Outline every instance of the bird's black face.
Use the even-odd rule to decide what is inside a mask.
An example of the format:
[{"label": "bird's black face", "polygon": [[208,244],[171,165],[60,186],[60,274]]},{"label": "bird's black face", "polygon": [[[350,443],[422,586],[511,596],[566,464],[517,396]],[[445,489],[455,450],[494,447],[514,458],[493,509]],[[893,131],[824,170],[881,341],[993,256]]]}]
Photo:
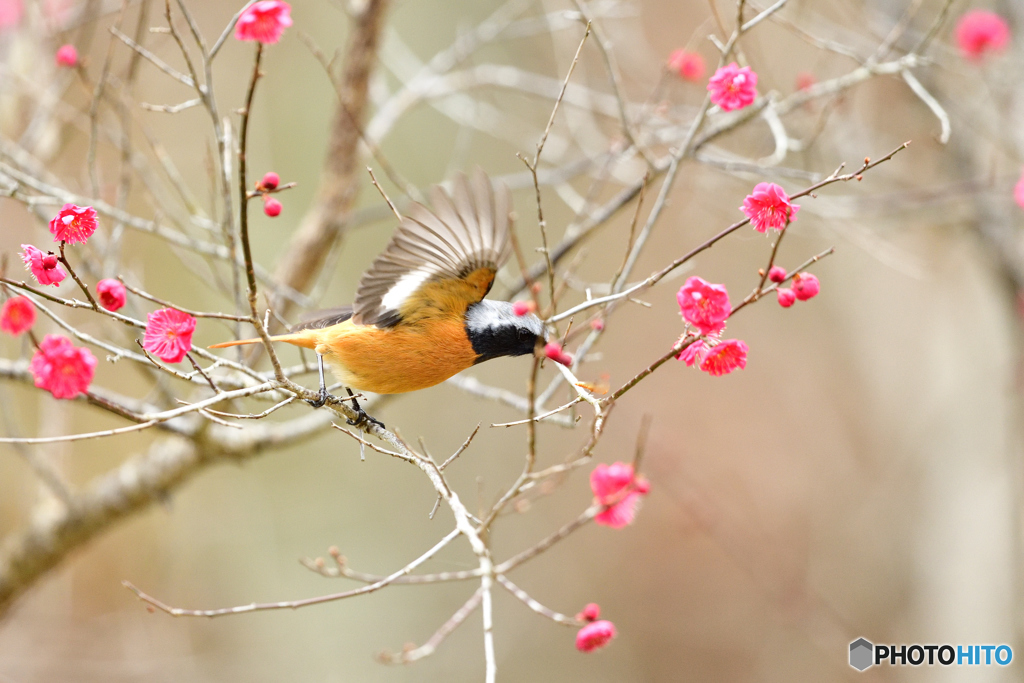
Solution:
[{"label": "bird's black face", "polygon": [[484,300],[468,308],[466,316],[466,332],[474,350],[478,354],[477,363],[501,356],[515,356],[532,354],[539,340],[543,340],[544,332],[543,325],[539,318],[531,314],[516,316],[510,303]]}]

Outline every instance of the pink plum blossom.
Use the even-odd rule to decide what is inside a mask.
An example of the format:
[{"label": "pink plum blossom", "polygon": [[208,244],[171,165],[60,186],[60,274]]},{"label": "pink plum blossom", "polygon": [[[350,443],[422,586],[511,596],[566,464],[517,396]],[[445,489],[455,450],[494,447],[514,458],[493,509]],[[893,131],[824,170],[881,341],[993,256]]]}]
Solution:
[{"label": "pink plum blossom", "polygon": [[235,38],[244,41],[257,41],[264,44],[270,44],[278,42],[285,29],[292,25],[289,3],[278,0],[260,0],[249,7],[242,13],[236,25]]},{"label": "pink plum blossom", "polygon": [[30,362],[29,369],[34,379],[35,386],[50,391],[55,398],[64,399],[74,398],[81,393],[86,392],[94,376],[97,361],[95,357],[88,349],[74,346],[68,337],[50,334],[44,337]]},{"label": "pink plum blossom", "polygon": [[722,285],[709,283],[697,276],[691,276],[677,293],[677,299],[684,319],[699,329],[702,335],[719,333],[724,328],[726,319],[732,314],[727,289]]},{"label": "pink plum blossom", "polygon": [[649,492],[649,485],[645,478],[635,476],[633,465],[617,462],[611,465],[599,464],[591,473],[590,482],[595,502],[609,507],[596,515],[595,522],[616,529],[626,526],[633,521],[639,500]]},{"label": "pink plum blossom", "polygon": [[16,26],[21,20],[23,13],[23,4],[22,0],[0,0],[0,30],[2,30]]},{"label": "pink plum blossom", "polygon": [[722,341],[711,349],[706,355],[700,366],[701,370],[715,376],[728,374],[737,369],[742,369],[746,367],[748,348],[746,344],[740,340],[731,339]]},{"label": "pink plum blossom", "polygon": [[196,324],[196,319],[189,314],[173,309],[166,308],[150,313],[147,318],[143,347],[148,351],[166,362],[172,363],[179,362],[184,358],[191,348],[191,340]]},{"label": "pink plum blossom", "polygon": [[93,207],[80,207],[70,203],[64,205],[55,217],[49,223],[50,232],[54,235],[54,242],[65,241],[70,244],[85,243],[97,228],[97,213]]},{"label": "pink plum blossom", "polygon": [[14,336],[18,336],[31,329],[36,319],[36,309],[31,300],[24,296],[15,296],[7,300],[0,309],[0,330]]},{"label": "pink plum blossom", "polygon": [[784,189],[773,183],[758,183],[754,188],[751,194],[746,197],[740,209],[750,220],[752,225],[758,232],[765,233],[768,229],[783,230],[789,222],[795,221],[800,205],[792,204]]},{"label": "pink plum blossom", "polygon": [[757,74],[748,67],[740,67],[735,63],[731,63],[718,69],[709,81],[707,88],[711,102],[727,112],[741,109],[753,103],[757,96],[756,86],[758,79]]},{"label": "pink plum blossom", "polygon": [[677,360],[683,361],[688,367],[693,367],[696,363],[698,366],[702,362],[705,355],[709,349],[708,345],[702,340],[698,339],[687,346],[676,356]]}]

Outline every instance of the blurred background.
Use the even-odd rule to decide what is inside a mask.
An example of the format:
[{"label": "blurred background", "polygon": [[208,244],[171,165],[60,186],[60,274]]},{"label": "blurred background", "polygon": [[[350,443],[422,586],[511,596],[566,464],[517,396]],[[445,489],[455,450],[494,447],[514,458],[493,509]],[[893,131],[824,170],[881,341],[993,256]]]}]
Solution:
[{"label": "blurred background", "polygon": [[[819,297],[784,311],[769,297],[729,323],[729,333],[751,347],[747,369],[718,379],[671,362],[621,400],[595,454],[598,463],[631,459],[644,415],[653,419],[643,466],[652,486],[634,525],[620,531],[590,525],[511,574],[511,579],[548,607],[571,615],[595,601],[620,632],[609,648],[585,656],[575,650],[573,631],[536,615],[502,590],[494,598],[499,681],[1019,680],[1021,667],[850,669],[847,644],[861,635],[876,643],[1006,643],[1024,655],[1021,631],[1019,300],[1014,247],[1022,216],[1011,195],[1020,167],[1021,43],[979,65],[961,60],[950,33],[968,3],[955,3],[929,54],[935,63],[915,73],[950,114],[952,137],[941,145],[939,120],[899,77],[877,76],[837,97],[811,101],[785,119],[791,136],[815,142],[780,165],[823,175],[913,141],[909,149],[854,183],[831,186],[806,199],[779,256],[788,268],[833,245],[837,253],[814,267],[823,285]],[[303,598],[356,586],[316,575],[297,563],[337,545],[355,570],[387,574],[418,556],[452,527],[447,510],[428,520],[435,494],[419,470],[359,447],[342,435],[328,434],[298,447],[206,469],[164,501],[112,527],[44,577],[0,621],[0,681],[458,681],[483,678],[480,616],[477,612],[432,657],[406,667],[380,665],[374,655],[426,640],[475,590],[471,583],[392,587],[368,596],[306,609],[198,620],[149,613],[120,583],[125,579],[174,606],[201,608]],[[272,268],[316,192],[336,100],[331,82],[298,33],[305,33],[329,55],[343,45],[350,25],[339,2],[294,0],[294,27],[267,52],[253,111],[249,164],[255,177],[270,169],[298,187],[284,194],[282,216],[253,218],[255,259]],[[59,25],[52,2],[25,0],[21,21],[1,29],[0,128],[7,139],[23,136],[39,101],[53,94],[56,121],[33,138],[35,155],[73,190],[89,191],[84,165],[89,90],[75,75],[51,65],[55,47],[91,34],[79,48],[96,78],[120,3],[110,3],[91,25]],[[553,104],[522,89],[485,86],[411,107],[382,141],[380,150],[404,177],[421,188],[479,163],[493,175],[523,178],[517,151],[531,157]],[[910,7],[915,13],[897,49],[913,47],[948,2],[791,0],[782,13],[744,38],[742,52],[760,76],[759,90],[790,95],[803,72],[820,82],[850,72],[858,64],[819,45],[832,40],[870,56]],[[704,85],[664,75],[668,53],[686,46],[716,65],[714,8],[705,0],[647,0],[591,6],[616,56],[625,99],[650,105],[667,124],[686,124],[704,97]],[[434,455],[452,453],[479,421],[482,433],[450,471],[451,481],[472,510],[491,502],[518,476],[525,450],[525,428],[488,429],[486,425],[522,418],[510,408],[442,385],[392,400],[373,413],[412,442],[421,435]],[[634,274],[645,276],[742,217],[737,208],[754,183],[770,179],[794,193],[811,183],[799,174],[759,173],[688,161]],[[379,101],[499,6],[498,2],[426,0],[392,5],[371,95]],[[681,332],[673,279],[643,294],[649,305],[618,308],[581,378],[620,384],[669,349]],[[15,383],[0,384],[0,408],[8,435],[49,435],[120,426],[108,416]],[[509,557],[575,517],[591,500],[585,467],[519,513],[498,521],[491,539],[497,559]],[[471,55],[470,64],[502,63],[561,82],[583,34],[579,22],[567,20],[549,30],[506,35]],[[209,117],[195,107],[175,115],[139,110],[140,120],[168,152],[200,203],[211,201]],[[153,293],[195,308],[227,306],[169,258],[160,240],[128,233],[124,262]],[[736,301],[754,286],[772,243],[746,228],[697,258],[687,272],[728,286]],[[566,102],[544,154],[551,165],[595,157],[616,143],[617,122]],[[389,238],[393,222],[381,217],[349,232],[318,300],[326,306],[350,302],[360,274]],[[79,486],[150,445],[155,436],[144,434],[40,448]],[[0,536],[22,529],[48,495],[15,449],[0,444]],[[633,203],[590,240],[576,278],[605,283],[621,263]],[[253,48],[229,39],[214,71],[222,113],[241,107]],[[14,272],[20,243],[41,240],[46,228],[14,200],[0,199],[0,249]],[[549,229],[559,238],[592,180],[584,177],[543,193]],[[757,161],[775,148],[761,120],[716,141],[718,151]],[[173,105],[191,94],[145,62],[134,92],[138,101]],[[523,395],[530,361],[502,358],[466,373]],[[557,464],[585,439],[585,421],[577,430],[539,426],[541,464]],[[606,97],[611,86],[592,38],[572,81]],[[240,3],[210,0],[189,4],[204,32],[216,37]],[[520,183],[514,199],[525,246],[539,245],[532,189]],[[130,395],[143,387],[140,374],[102,362],[97,380]],[[473,568],[473,555],[458,542],[429,564],[430,572]],[[180,54],[168,34],[150,34],[146,46],[179,67]],[[570,12],[574,6],[552,1],[523,5],[523,18]],[[644,173],[638,160],[616,165],[613,179],[625,185]],[[204,321],[196,343],[223,341],[231,328]],[[1021,8],[1007,2],[985,4],[1019,27]],[[13,359],[27,351],[19,339],[1,338],[0,355]],[[377,211],[382,202],[366,181],[358,205]],[[165,26],[163,3],[150,3],[149,24]],[[735,4],[716,3],[726,27],[735,24]],[[107,324],[68,316],[99,333]]]}]

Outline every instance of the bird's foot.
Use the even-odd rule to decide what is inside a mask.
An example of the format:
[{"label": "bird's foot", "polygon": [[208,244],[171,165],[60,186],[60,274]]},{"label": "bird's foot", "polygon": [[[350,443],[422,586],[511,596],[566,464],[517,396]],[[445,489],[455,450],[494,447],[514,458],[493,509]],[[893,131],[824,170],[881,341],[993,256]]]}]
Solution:
[{"label": "bird's foot", "polygon": [[353,406],[357,413],[356,419],[348,419],[346,420],[348,424],[358,427],[367,423],[371,423],[377,425],[382,429],[386,429],[384,423],[374,418],[368,414],[357,404]]},{"label": "bird's foot", "polygon": [[327,404],[329,400],[338,401],[338,399],[329,393],[325,387],[322,387],[319,392],[319,395],[317,399],[313,400],[306,399],[307,403],[314,408],[320,408]]}]

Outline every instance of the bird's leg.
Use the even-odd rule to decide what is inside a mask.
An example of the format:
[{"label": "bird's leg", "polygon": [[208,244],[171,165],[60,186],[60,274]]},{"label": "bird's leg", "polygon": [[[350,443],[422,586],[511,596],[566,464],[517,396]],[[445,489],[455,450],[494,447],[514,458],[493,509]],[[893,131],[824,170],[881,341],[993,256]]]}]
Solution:
[{"label": "bird's leg", "polygon": [[352,407],[357,413],[357,417],[355,420],[351,419],[347,419],[348,424],[358,426],[365,422],[369,422],[377,425],[383,429],[386,429],[384,423],[368,415],[360,406],[351,389],[346,387],[347,392],[351,398]]},{"label": "bird's leg", "polygon": [[329,398],[333,398],[328,392],[325,381],[323,356],[317,352],[319,376],[319,397],[315,400],[306,400],[313,408],[319,408],[325,405]]}]

